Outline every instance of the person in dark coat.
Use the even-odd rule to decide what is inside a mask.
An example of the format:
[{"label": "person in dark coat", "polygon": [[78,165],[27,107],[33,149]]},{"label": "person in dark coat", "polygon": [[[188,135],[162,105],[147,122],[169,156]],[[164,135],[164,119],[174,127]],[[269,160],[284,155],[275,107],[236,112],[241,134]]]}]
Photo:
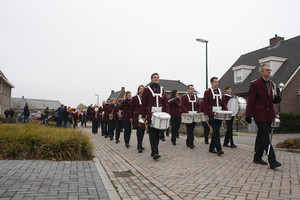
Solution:
[{"label": "person in dark coat", "polygon": [[113,117],[114,119],[113,110],[114,108],[116,103],[116,99],[114,98],[111,99],[111,104],[107,107],[106,112],[109,113],[108,126],[108,131],[110,139],[111,140],[113,140],[114,132],[115,128],[114,126],[114,122]]},{"label": "person in dark coat", "polygon": [[56,117],[56,125],[57,127],[61,127],[62,126],[62,122],[64,107],[64,105],[60,105],[62,106],[58,108],[56,112],[57,116]]},{"label": "person in dark coat", "polygon": [[129,148],[130,144],[129,144],[131,136],[131,131],[132,113],[132,109],[131,96],[131,92],[127,91],[125,94],[125,98],[122,102],[120,108],[121,111],[122,109],[122,118],[121,116],[123,126],[124,128],[124,139],[126,148]]},{"label": "person in dark coat", "polygon": [[251,124],[251,117],[253,117],[256,124],[258,128],[258,132],[256,138],[256,153],[255,151],[253,162],[259,164],[264,165],[268,165],[262,158],[264,150],[267,154],[269,149],[268,161],[271,169],[274,169],[281,166],[282,164],[276,160],[276,156],[273,148],[271,144],[270,145],[269,135],[271,128],[271,124],[275,118],[280,116],[275,116],[275,112],[273,103],[280,103],[281,98],[277,96],[277,92],[275,84],[269,79],[271,75],[271,71],[270,66],[266,64],[262,64],[259,69],[261,76],[260,78],[252,82],[249,89],[248,96],[246,111],[246,121]]},{"label": "person in dark coat", "polygon": [[9,117],[9,113],[10,113],[9,109],[6,109],[4,113],[5,117],[8,118]]},{"label": "person in dark coat", "polygon": [[26,123],[30,114],[30,112],[29,108],[28,103],[26,103],[24,109],[23,113],[24,117],[24,123]]},{"label": "person in dark coat", "polygon": [[171,125],[172,129],[171,130],[172,132],[171,141],[173,145],[176,145],[176,139],[179,134],[179,130],[181,122],[181,104],[178,91],[177,90],[173,90],[171,93],[171,96],[169,100],[168,99],[169,104],[169,108],[171,117]]},{"label": "person in dark coat", "polygon": [[69,113],[67,107],[68,106],[64,106],[62,118],[63,124],[64,124],[64,128],[67,128],[68,127]]},{"label": "person in dark coat", "polygon": [[50,112],[49,107],[46,107],[44,111],[45,118],[47,119],[49,115]]},{"label": "person in dark coat", "polygon": [[11,107],[10,111],[9,115],[10,113],[10,118],[13,118],[14,116],[14,112],[12,108]]},{"label": "person in dark coat", "polygon": [[113,119],[114,127],[116,135],[115,136],[116,144],[118,144],[120,142],[119,137],[120,139],[121,125],[122,120],[121,122],[122,110],[121,112],[120,107],[122,100],[123,99],[118,99],[116,104],[113,109],[113,115],[114,115]]}]

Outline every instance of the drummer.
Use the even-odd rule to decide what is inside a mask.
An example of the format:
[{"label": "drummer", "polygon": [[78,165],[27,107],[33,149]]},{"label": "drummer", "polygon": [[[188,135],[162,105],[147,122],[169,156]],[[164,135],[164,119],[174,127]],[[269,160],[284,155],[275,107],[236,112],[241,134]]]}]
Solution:
[{"label": "drummer", "polygon": [[[189,86],[188,84],[188,94],[182,96],[181,105],[182,113],[189,113],[192,115],[196,113],[200,113],[201,111],[199,100],[197,96],[194,92],[194,87],[191,83]],[[186,124],[187,131],[187,135],[186,146],[191,148],[192,149],[195,147],[194,142],[194,129],[196,124],[195,122],[191,122],[193,123]]]},{"label": "drummer", "polygon": [[159,74],[154,72],[151,76],[151,81],[150,85],[145,88],[143,94],[141,111],[143,120],[146,122],[146,118],[147,120],[148,128],[149,132],[149,136],[151,148],[151,156],[156,160],[160,158],[158,147],[159,141],[159,135],[161,131],[161,130],[153,128],[150,125],[153,112],[159,112],[163,111],[169,113],[169,109],[166,95],[165,90],[159,83]]},{"label": "drummer", "polygon": [[218,79],[217,77],[213,77],[210,79],[211,87],[204,92],[203,105],[203,110],[205,115],[206,121],[207,122],[212,126],[213,130],[213,132],[210,145],[209,146],[209,152],[213,153],[217,153],[219,156],[224,153],[221,146],[220,141],[220,128],[222,121],[214,118],[214,112],[216,111],[223,110],[227,110],[227,107],[225,97],[222,93],[220,89],[218,87]]},{"label": "drummer", "polygon": [[[132,114],[135,125],[136,124],[140,123],[137,121],[142,119],[141,110],[142,102],[144,87],[145,86],[141,85],[138,88],[137,95],[132,98]],[[138,124],[136,133],[137,137],[137,149],[139,153],[142,153],[144,149],[143,145],[142,144],[145,131],[145,128],[140,125],[140,127]]]},{"label": "drummer", "polygon": [[[238,147],[234,144],[233,139],[233,125],[234,117],[232,117],[231,120],[226,120],[226,128],[227,128],[225,137],[223,145],[223,147],[229,147],[234,148]],[[230,98],[233,98],[232,92],[232,88],[230,85],[225,87],[225,95],[226,106]],[[228,144],[230,141],[230,147]]]}]

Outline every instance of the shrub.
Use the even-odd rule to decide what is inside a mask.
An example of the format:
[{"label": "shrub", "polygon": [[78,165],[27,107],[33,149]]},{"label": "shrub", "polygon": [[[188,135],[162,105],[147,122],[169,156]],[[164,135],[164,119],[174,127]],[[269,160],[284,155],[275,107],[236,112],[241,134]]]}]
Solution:
[{"label": "shrub", "polygon": [[300,149],[300,138],[290,138],[288,139],[284,140],[286,141],[281,142],[276,145],[277,148],[295,149]]},{"label": "shrub", "polygon": [[0,117],[0,124],[9,124],[16,123],[16,119],[14,118],[4,118]]},{"label": "shrub", "polygon": [[70,129],[55,128],[34,124],[36,123],[30,123],[23,125],[0,125],[0,158],[5,159],[38,159],[61,160],[87,160],[92,158],[92,145],[89,137],[84,133],[80,135],[78,130]]},{"label": "shrub", "polygon": [[300,133],[300,114],[298,113],[280,113],[280,120],[281,122],[279,127],[274,130],[275,132],[280,133]]}]

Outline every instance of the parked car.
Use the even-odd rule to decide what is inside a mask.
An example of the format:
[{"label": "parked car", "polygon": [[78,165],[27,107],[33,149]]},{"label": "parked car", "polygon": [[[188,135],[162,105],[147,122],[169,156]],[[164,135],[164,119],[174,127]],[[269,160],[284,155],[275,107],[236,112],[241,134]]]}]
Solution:
[{"label": "parked car", "polygon": [[31,116],[32,117],[38,121],[41,121],[41,113],[32,113]]}]

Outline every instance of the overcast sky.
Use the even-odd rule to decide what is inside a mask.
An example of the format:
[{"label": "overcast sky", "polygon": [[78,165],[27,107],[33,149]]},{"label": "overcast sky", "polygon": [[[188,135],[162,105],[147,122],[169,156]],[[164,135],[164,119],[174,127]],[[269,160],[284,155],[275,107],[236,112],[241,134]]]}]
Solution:
[{"label": "overcast sky", "polygon": [[277,34],[288,39],[300,35],[299,17],[300,0],[253,0],[249,1],[233,0],[213,0],[209,1],[193,0],[97,0],[93,1],[57,0],[0,0],[0,69],[14,86],[12,97],[19,97],[58,100],[66,105],[77,106],[80,102],[88,105],[97,101],[95,94],[100,94],[100,102],[109,96],[111,90],[119,90],[123,86],[128,90],[135,92],[138,85],[149,83],[152,72],[158,72],[162,79],[180,80],[186,84],[192,83],[202,96],[205,89],[205,44],[196,42],[195,38],[202,38],[208,40],[208,55],[209,77],[216,76],[221,77],[241,55],[268,46],[270,38]]}]

